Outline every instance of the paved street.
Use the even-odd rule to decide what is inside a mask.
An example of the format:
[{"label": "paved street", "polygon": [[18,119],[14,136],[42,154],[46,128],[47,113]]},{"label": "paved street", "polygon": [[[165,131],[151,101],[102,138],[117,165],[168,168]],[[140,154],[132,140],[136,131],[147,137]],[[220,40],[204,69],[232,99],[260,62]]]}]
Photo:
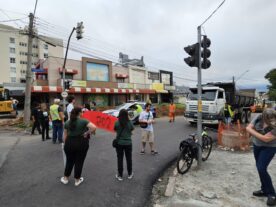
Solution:
[{"label": "paved street", "polygon": [[6,150],[5,157],[9,151],[7,159],[0,169],[0,200],[1,206],[46,206],[69,206],[126,207],[141,207],[145,205],[151,193],[152,185],[160,174],[177,155],[179,142],[185,135],[197,130],[185,122],[183,117],[177,117],[176,122],[171,125],[166,118],[160,118],[156,120],[155,131],[157,150],[161,153],[155,156],[148,154],[140,155],[140,129],[137,125],[133,135],[133,147],[134,145],[133,157],[134,179],[128,180],[125,173],[124,181],[120,182],[115,179],[116,169],[116,155],[114,150],[111,145],[114,135],[104,131],[98,130],[96,137],[90,141],[90,148],[85,163],[83,171],[83,175],[85,179],[84,183],[78,187],[74,187],[74,181],[72,178],[67,186],[60,183],[59,179],[63,174],[63,162],[61,149],[61,145],[54,145],[49,141],[43,143],[38,135],[33,136],[11,132],[0,133],[1,156],[5,156],[2,154],[3,147],[2,143],[8,143],[7,139],[14,140],[5,145],[11,150]]}]

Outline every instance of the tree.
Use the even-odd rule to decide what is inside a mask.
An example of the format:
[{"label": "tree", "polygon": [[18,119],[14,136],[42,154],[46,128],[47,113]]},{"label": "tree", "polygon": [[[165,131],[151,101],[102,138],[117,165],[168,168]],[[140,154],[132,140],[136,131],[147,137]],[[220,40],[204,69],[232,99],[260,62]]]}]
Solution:
[{"label": "tree", "polygon": [[270,82],[270,86],[269,84],[268,87],[269,92],[268,90],[269,99],[273,101],[276,101],[276,68],[272,69],[265,75],[265,78]]}]

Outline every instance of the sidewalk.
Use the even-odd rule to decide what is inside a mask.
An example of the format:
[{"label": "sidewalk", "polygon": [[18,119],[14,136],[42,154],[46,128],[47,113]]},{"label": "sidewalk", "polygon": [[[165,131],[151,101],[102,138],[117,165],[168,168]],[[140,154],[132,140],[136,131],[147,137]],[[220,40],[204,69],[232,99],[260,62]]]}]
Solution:
[{"label": "sidewalk", "polygon": [[[259,198],[252,196],[252,192],[260,189],[260,183],[257,171],[255,166],[255,162],[252,151],[248,152],[239,152],[225,151],[221,149],[215,149],[211,154],[208,160],[203,163],[202,169],[196,171],[196,161],[192,166],[190,170],[185,175],[176,174],[176,177],[173,173],[174,167],[164,175],[161,179],[167,182],[170,177],[175,177],[175,183],[173,190],[173,195],[170,197],[165,197],[164,195],[166,188],[162,182],[157,183],[154,187],[153,190],[152,202],[154,207],[178,207],[182,206],[189,207],[261,207],[266,206],[266,198]],[[275,187],[276,183],[276,158],[274,158],[269,167],[269,171]]]}]

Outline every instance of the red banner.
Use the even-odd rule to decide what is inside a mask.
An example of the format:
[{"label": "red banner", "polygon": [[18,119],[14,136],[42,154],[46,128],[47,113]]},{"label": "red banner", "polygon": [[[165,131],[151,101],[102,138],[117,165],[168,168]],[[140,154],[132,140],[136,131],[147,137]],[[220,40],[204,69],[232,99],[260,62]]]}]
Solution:
[{"label": "red banner", "polygon": [[105,114],[101,112],[97,111],[86,111],[85,113],[84,111],[82,118],[84,118],[88,120],[94,124],[99,128],[109,131],[114,132],[114,125],[117,120],[117,118],[113,116]]}]

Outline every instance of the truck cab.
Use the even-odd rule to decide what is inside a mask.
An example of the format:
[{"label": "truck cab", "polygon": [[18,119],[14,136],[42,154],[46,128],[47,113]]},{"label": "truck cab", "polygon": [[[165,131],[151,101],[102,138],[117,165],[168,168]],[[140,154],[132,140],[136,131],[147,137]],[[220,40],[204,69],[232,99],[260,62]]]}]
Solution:
[{"label": "truck cab", "polygon": [[[226,98],[224,89],[216,86],[205,86],[207,87],[202,87],[202,123],[205,124],[218,124],[219,120],[223,119],[224,113],[224,106],[226,102]],[[192,124],[197,122],[198,102],[198,97],[197,88],[190,88],[191,93],[190,94],[186,102],[186,110],[184,114],[185,119],[188,121]]]}]

